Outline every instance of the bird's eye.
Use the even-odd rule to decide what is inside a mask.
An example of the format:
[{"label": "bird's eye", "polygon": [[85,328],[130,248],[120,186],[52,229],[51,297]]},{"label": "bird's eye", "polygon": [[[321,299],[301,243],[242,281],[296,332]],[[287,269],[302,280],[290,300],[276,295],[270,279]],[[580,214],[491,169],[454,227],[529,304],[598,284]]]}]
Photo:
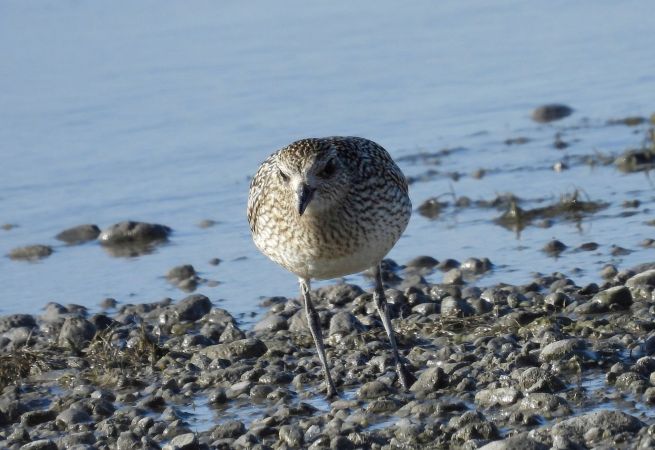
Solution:
[{"label": "bird's eye", "polygon": [[279,170],[279,174],[282,179],[284,182],[288,182],[290,177],[281,170]]},{"label": "bird's eye", "polygon": [[334,159],[330,159],[324,166],[320,172],[317,175],[322,178],[328,178],[332,177],[335,173],[337,168]]}]

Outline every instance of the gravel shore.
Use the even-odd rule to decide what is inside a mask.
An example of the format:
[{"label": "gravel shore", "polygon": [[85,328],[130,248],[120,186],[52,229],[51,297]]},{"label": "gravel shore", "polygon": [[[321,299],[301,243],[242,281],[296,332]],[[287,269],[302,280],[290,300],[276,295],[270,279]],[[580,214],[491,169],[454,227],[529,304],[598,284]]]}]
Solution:
[{"label": "gravel shore", "polygon": [[[313,291],[322,322],[333,375],[342,396],[327,402],[319,363],[298,298],[273,297],[265,300],[266,315],[250,330],[241,329],[233,317],[201,294],[149,304],[115,306],[111,298],[104,301],[108,313],[90,315],[83,306],[49,303],[39,316],[19,314],[0,317],[0,448],[18,449],[163,448],[171,449],[412,448],[653,448],[655,444],[655,297],[655,264],[620,271],[608,266],[603,284],[580,286],[563,274],[537,275],[531,283],[519,286],[501,285],[483,289],[476,286],[476,275],[493,268],[489,260],[441,261],[423,255],[402,266],[387,259],[384,264],[388,295],[401,350],[417,380],[406,394],[399,389],[385,332],[375,312],[370,292],[351,284],[336,284]],[[427,283],[423,277],[437,269],[444,270],[443,283]]]}]

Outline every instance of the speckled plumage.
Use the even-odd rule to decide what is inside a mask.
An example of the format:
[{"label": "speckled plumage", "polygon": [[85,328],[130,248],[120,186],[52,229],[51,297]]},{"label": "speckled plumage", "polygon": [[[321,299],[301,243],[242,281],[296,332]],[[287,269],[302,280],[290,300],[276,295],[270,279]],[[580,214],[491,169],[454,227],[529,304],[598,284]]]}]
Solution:
[{"label": "speckled plumage", "polygon": [[264,161],[251,181],[247,214],[254,242],[265,255],[299,277],[303,303],[309,325],[325,375],[328,396],[336,395],[336,388],[330,374],[323,342],[319,317],[311,301],[310,280],[335,278],[373,268],[376,282],[373,298],[390,341],[400,382],[406,390],[412,377],[406,369],[399,356],[384,294],[379,263],[395,244],[405,229],[411,216],[411,204],[408,194],[408,186],[403,174],[384,149],[372,141],[357,137],[328,137],[299,140],[277,151]]},{"label": "speckled plumage", "polygon": [[[356,137],[330,137],[297,141],[271,155],[261,166],[252,180],[248,205],[248,219],[255,244],[266,256],[300,277],[319,279],[329,279],[362,271],[376,264],[388,253],[407,226],[411,213],[407,184],[401,171],[382,147],[369,140]],[[322,194],[330,204],[328,208],[315,210],[310,207],[302,216],[297,213],[295,194],[283,180],[279,172],[279,165],[300,171],[327,154],[338,159],[342,164],[324,194],[318,191],[312,202],[320,202]]]}]

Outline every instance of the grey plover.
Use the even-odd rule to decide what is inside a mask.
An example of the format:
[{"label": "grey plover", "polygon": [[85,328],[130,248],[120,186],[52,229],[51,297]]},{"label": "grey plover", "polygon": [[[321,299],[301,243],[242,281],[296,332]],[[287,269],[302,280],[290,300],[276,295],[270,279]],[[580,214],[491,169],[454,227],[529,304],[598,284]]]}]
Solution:
[{"label": "grey plover", "polygon": [[247,214],[253,239],[257,247],[269,258],[299,277],[301,296],[310,331],[313,337],[324,372],[328,397],[337,394],[327,363],[319,318],[310,298],[310,280],[337,278],[372,268],[375,276],[374,301],[390,342],[400,383],[407,390],[412,376],[406,369],[399,355],[385,297],[381,273],[380,262],[395,244],[407,226],[411,213],[411,206],[406,179],[385,149],[374,142],[360,137],[325,137],[299,140],[277,151],[264,161],[251,181]]}]

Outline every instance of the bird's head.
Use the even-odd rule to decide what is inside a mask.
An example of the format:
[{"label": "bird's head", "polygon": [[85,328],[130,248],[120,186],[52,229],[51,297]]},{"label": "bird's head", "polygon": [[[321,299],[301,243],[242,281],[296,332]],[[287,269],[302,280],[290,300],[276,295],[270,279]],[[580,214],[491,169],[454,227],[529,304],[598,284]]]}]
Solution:
[{"label": "bird's head", "polygon": [[339,203],[350,187],[349,169],[340,156],[339,152],[332,143],[323,139],[305,139],[295,142],[281,150],[276,161],[277,171],[274,175],[293,198],[298,215],[313,214],[328,210]]}]

